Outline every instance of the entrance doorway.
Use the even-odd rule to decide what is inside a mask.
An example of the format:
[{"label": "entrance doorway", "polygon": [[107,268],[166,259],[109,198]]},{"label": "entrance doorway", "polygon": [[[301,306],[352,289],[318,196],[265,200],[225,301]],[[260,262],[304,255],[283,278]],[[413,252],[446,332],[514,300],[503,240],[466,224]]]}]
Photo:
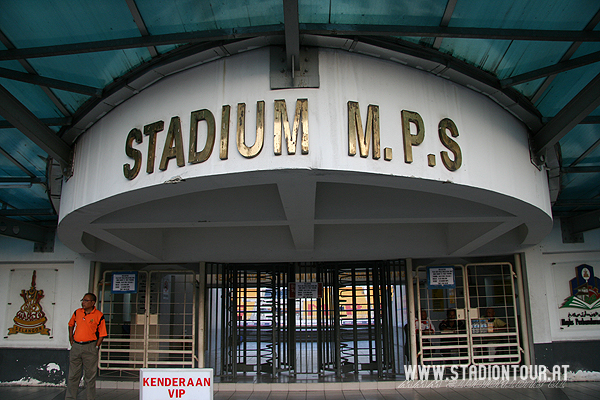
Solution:
[{"label": "entrance doorway", "polygon": [[[196,366],[196,305],[197,301],[196,274],[189,270],[143,270],[130,272],[106,270],[100,283],[99,309],[104,313],[108,335],[104,341],[99,354],[99,376],[137,376],[140,368],[191,368]],[[137,286],[134,290],[115,291],[113,281],[118,276],[126,276],[137,280]]]},{"label": "entrance doorway", "polygon": [[[417,268],[416,290],[415,325],[417,344],[417,362],[423,365],[441,365],[450,366],[459,364],[470,365],[521,364],[523,350],[521,346],[520,329],[516,295],[516,275],[511,263],[482,263],[480,264],[452,265],[429,267],[421,266]],[[444,282],[432,282],[434,274],[444,277]],[[445,279],[452,274],[451,284]]]},{"label": "entrance doorway", "polygon": [[375,380],[396,379],[403,374],[406,312],[405,280],[405,266],[403,261],[375,262],[275,264],[207,264],[206,291],[206,367],[214,368],[215,374],[222,381],[284,382],[301,381],[331,381],[371,379]]}]

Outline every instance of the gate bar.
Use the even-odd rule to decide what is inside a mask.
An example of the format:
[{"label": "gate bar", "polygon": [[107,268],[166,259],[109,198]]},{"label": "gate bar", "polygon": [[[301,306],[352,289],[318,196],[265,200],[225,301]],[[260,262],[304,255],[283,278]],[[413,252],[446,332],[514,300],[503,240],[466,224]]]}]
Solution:
[{"label": "gate bar", "polygon": [[521,327],[523,338],[521,342],[523,349],[524,365],[531,365],[529,342],[529,334],[528,327],[527,318],[527,313],[525,305],[525,295],[522,271],[521,258],[519,254],[515,254],[515,268],[517,276],[517,282],[519,293],[519,307],[520,311]]},{"label": "gate bar", "polygon": [[411,365],[417,365],[417,357],[416,336],[412,333],[415,332],[415,306],[413,274],[413,266],[411,258],[407,258],[406,261],[407,281],[408,301],[408,322],[409,330],[407,334],[410,341],[410,361]]}]

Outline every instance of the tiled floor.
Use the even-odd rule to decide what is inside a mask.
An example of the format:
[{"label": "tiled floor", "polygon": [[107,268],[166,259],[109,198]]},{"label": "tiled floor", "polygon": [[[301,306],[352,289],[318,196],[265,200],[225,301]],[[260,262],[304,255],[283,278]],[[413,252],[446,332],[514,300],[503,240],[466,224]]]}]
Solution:
[{"label": "tiled floor", "polygon": [[[504,400],[593,400],[600,399],[600,382],[569,382],[562,388],[551,388],[546,385],[536,388],[456,388],[450,387],[382,389],[342,390],[333,388],[314,390],[277,390],[267,391],[260,387],[253,390],[215,390],[214,395],[214,400],[371,400]],[[55,387],[40,387],[0,386],[0,400],[60,400],[64,399],[65,388]],[[104,388],[97,391],[97,400],[134,400],[139,399],[139,391],[135,389],[110,389]],[[77,399],[85,399],[85,392],[81,391]]]}]

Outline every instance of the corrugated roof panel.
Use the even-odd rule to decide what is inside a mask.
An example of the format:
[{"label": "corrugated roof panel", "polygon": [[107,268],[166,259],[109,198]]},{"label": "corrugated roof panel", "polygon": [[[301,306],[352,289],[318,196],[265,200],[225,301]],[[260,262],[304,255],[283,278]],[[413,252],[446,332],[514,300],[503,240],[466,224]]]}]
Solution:
[{"label": "corrugated roof panel", "polygon": [[300,23],[320,23],[324,24],[331,23],[330,18],[330,1],[314,0],[298,0],[298,4],[299,20]]},{"label": "corrugated roof panel", "polygon": [[586,167],[591,167],[595,166],[600,165],[600,147],[598,147],[595,149],[587,155],[585,159],[578,163],[577,166]]},{"label": "corrugated roof panel", "polygon": [[[152,59],[149,51],[145,48],[109,51],[97,53],[81,54],[35,59],[30,60],[31,65],[43,76],[88,86],[95,88],[102,89],[127,72],[137,67],[144,62]],[[74,113],[91,96],[73,92],[68,92],[57,89],[52,89],[57,96],[70,112]]]},{"label": "corrugated roof panel", "polygon": [[52,209],[48,196],[45,185],[38,184],[34,184],[30,187],[26,186],[20,187],[15,187],[3,188],[0,184],[0,201],[1,201],[17,209]]},{"label": "corrugated roof panel", "polygon": [[128,71],[146,61],[150,60],[151,56],[149,52],[146,48],[107,51],[95,53],[79,54],[61,56],[30,59],[29,62],[39,74],[43,76],[102,89],[105,86]]},{"label": "corrugated roof panel", "polygon": [[[368,2],[361,0],[331,0],[329,23],[338,24],[363,24],[384,25],[435,26],[439,25],[446,6],[447,0],[433,0],[423,1],[399,0],[389,0],[373,2]],[[301,22],[305,22],[308,17],[301,15]],[[313,9],[322,10],[322,8],[313,7]]]},{"label": "corrugated roof panel", "polygon": [[530,99],[535,95],[545,81],[546,77],[542,78],[531,81],[521,84],[512,86],[513,88],[521,93],[525,96]]},{"label": "corrugated roof panel", "polygon": [[30,1],[2,1],[2,11],[0,15],[0,24],[4,33],[17,48],[23,48],[54,45],[96,41],[139,36],[140,35],[125,1],[119,0],[84,0],[72,1],[56,0]]},{"label": "corrugated roof panel", "polygon": [[442,42],[439,50],[455,57],[486,71],[495,71],[512,43],[508,40],[467,39],[461,39],[445,38]]},{"label": "corrugated roof panel", "polygon": [[[45,177],[46,173],[46,162],[47,154],[43,151],[29,139],[15,128],[0,129],[0,147],[7,152],[32,173],[39,177]],[[11,168],[7,176],[26,176],[26,174],[20,169]],[[1,154],[0,157],[6,159]],[[5,176],[3,172],[1,176]]]},{"label": "corrugated roof panel", "polygon": [[282,2],[277,0],[253,1],[252,2],[240,0],[210,2],[166,0],[159,4],[154,1],[142,1],[136,1],[137,6],[149,32],[154,35],[169,33],[201,31],[266,25],[283,23],[283,9]]},{"label": "corrugated roof panel", "polygon": [[479,27],[512,29],[563,30],[579,30],[584,28],[589,21],[581,16],[589,16],[590,19],[600,9],[600,4],[595,0],[564,0],[558,1],[536,0],[507,0],[499,1],[459,0],[456,5],[449,26],[456,27]]},{"label": "corrugated roof panel", "polygon": [[[581,18],[581,15],[589,15],[590,19],[598,10],[600,6],[598,2],[591,1],[583,2],[576,1],[549,3],[545,0],[521,0],[497,2],[483,2],[476,0],[458,1],[449,24],[452,27],[483,27],[509,29],[536,29],[540,30],[557,29],[572,30],[583,29],[588,22],[588,18]],[[446,38],[442,42],[440,50],[452,55],[493,74],[501,79],[538,69],[556,63],[564,54],[572,43],[562,42],[455,39]],[[536,81],[514,87],[531,98],[544,80]]]},{"label": "corrugated roof panel", "polygon": [[587,199],[593,199],[600,196],[600,173],[579,173],[575,174],[563,174],[561,184],[563,188],[560,194],[560,200]]},{"label": "corrugated roof panel", "polygon": [[0,78],[0,84],[6,89],[20,102],[39,118],[50,118],[63,117],[62,113],[60,112],[40,87],[36,85]]},{"label": "corrugated roof panel", "polygon": [[[560,140],[561,153],[564,166],[568,167],[593,145],[600,139],[600,125],[596,124],[579,124]],[[581,166],[590,165],[590,163],[600,164],[600,147],[581,162],[576,165]]]},{"label": "corrugated roof panel", "polygon": [[181,46],[177,45],[164,45],[162,46],[156,46],[156,49],[159,54],[164,54]]},{"label": "corrugated roof panel", "polygon": [[535,105],[544,117],[553,117],[596,76],[600,73],[600,63],[594,64],[568,71],[558,74],[549,87]]},{"label": "corrugated roof panel", "polygon": [[[0,67],[3,68],[10,69],[16,71],[25,73],[27,72],[19,62],[15,60],[9,60],[5,61],[0,61]],[[0,50],[4,50],[5,48],[1,49]]]},{"label": "corrugated roof panel", "polygon": [[70,92],[65,91],[57,89],[52,89],[53,93],[54,93],[69,112],[70,114],[74,114],[78,108],[91,98],[90,97],[82,94]]},{"label": "corrugated roof panel", "polygon": [[512,41],[506,52],[501,58],[496,68],[489,70],[493,73],[500,79],[502,79],[532,71],[557,63],[569,48],[571,44],[567,42],[546,42],[538,41],[534,42],[524,41]]}]

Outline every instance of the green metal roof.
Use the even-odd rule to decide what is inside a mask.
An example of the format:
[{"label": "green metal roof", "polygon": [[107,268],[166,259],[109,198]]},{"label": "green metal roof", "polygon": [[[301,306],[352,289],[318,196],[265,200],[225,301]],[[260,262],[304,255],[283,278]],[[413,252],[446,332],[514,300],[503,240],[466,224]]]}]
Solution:
[{"label": "green metal roof", "polygon": [[600,222],[582,227],[581,220],[597,220],[600,213],[600,40],[600,3],[596,0],[507,0],[503,2],[474,0],[385,0],[381,1],[339,0],[184,1],[172,0],[55,0],[0,1],[0,228],[13,218],[37,225],[55,227],[57,220],[49,190],[53,169],[47,164],[49,159],[57,160],[68,170],[69,152],[77,136],[113,107],[158,78],[147,72],[156,71],[162,76],[181,70],[194,59],[198,63],[258,46],[285,45],[289,56],[299,44],[333,47],[365,54],[376,53],[391,60],[411,58],[436,67],[419,67],[485,93],[523,120],[531,131],[533,163],[546,164],[551,180],[554,215],[571,224],[572,232],[600,228]]}]

